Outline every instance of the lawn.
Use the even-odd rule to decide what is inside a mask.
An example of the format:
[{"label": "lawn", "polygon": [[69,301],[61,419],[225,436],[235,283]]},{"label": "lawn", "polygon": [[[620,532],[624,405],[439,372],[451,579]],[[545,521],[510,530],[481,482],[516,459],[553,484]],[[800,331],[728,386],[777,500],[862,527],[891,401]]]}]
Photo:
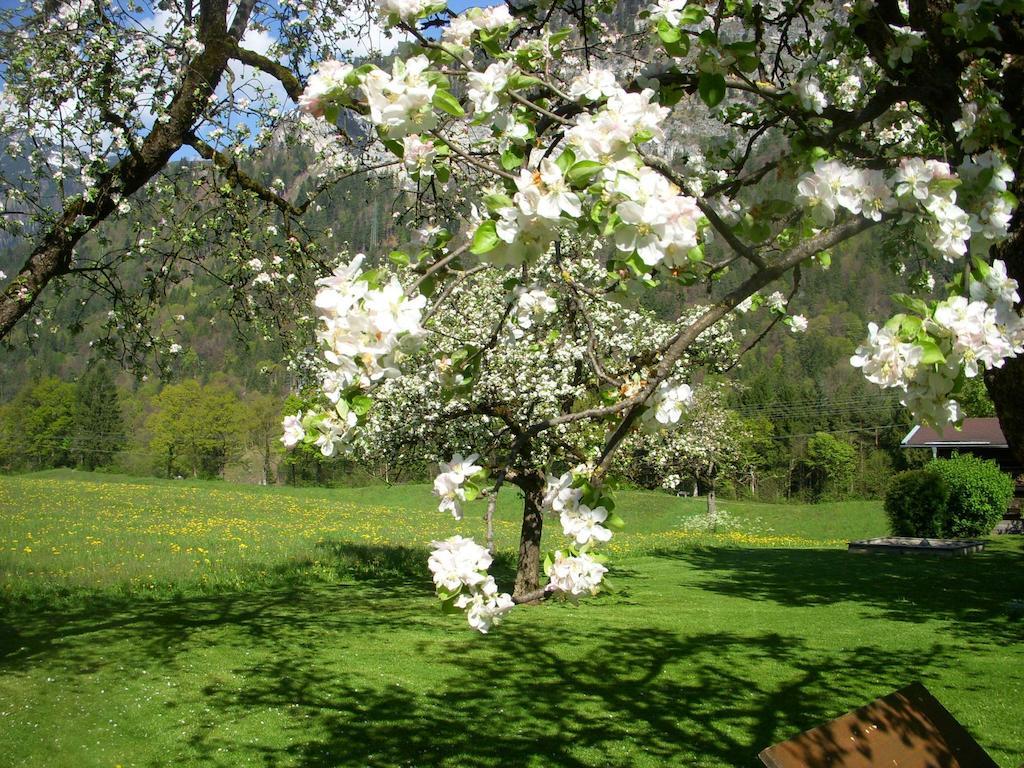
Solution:
[{"label": "lawn", "polygon": [[[360,766],[364,765],[755,766],[758,750],[914,680],[922,680],[1004,767],[1024,761],[1024,621],[1014,601],[1024,597],[1024,547],[1020,540],[995,540],[982,555],[953,560],[849,555],[842,547],[847,537],[883,534],[884,518],[877,503],[780,506],[722,502],[730,523],[713,533],[696,526],[703,503],[659,494],[625,493],[619,507],[629,526],[617,539],[611,568],[616,592],[574,605],[561,603],[518,609],[490,636],[479,636],[437,611],[424,561],[428,540],[458,531],[478,536],[483,523],[473,514],[459,526],[437,513],[424,486],[332,490],[264,489],[215,483],[173,482],[58,472],[0,479],[0,753],[11,766]],[[499,507],[498,542],[503,551],[514,547],[516,499],[510,494]]]}]

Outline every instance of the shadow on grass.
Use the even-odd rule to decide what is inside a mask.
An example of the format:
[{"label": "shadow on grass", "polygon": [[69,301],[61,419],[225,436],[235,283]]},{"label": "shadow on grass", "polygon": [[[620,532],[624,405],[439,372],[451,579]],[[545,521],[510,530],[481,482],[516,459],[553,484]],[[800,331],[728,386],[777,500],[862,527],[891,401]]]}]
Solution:
[{"label": "shadow on grass", "polygon": [[[623,625],[629,620],[615,615],[595,624],[563,605],[520,609],[500,630],[484,638],[470,633],[461,623],[436,613],[420,550],[328,544],[318,567],[333,568],[341,583],[303,579],[301,566],[282,569],[282,584],[248,593],[183,598],[151,603],[111,600],[73,613],[16,612],[18,637],[3,635],[0,671],[26,669],[55,658],[76,675],[67,682],[71,693],[92,692],[84,673],[118,664],[130,669],[161,669],[167,673],[205,663],[201,685],[177,688],[165,705],[183,712],[203,711],[202,721],[181,721],[190,763],[207,766],[419,766],[634,765],[755,766],[759,749],[830,719],[873,698],[956,663],[960,649],[941,643],[915,650],[884,650],[868,644],[842,649],[814,647],[796,635],[686,632]],[[876,604],[868,577],[872,560],[860,559],[853,572],[817,574],[817,569],[846,567],[839,559],[806,559],[831,553],[757,551],[750,560],[731,550],[676,554],[705,569],[711,589],[723,591],[734,572],[741,582],[737,592],[801,605],[855,598]],[[272,725],[254,735],[231,727],[266,712],[280,713]],[[150,757],[141,746],[136,764],[166,765],[169,755]],[[803,601],[796,583],[809,581]]]},{"label": "shadow on grass", "polygon": [[1000,548],[965,557],[929,557],[921,555],[857,554],[831,549],[751,549],[707,548],[655,552],[654,556],[686,562],[700,573],[697,587],[725,595],[800,607],[856,602],[889,619],[916,623],[936,619],[949,621],[954,631],[968,634],[975,639],[1000,643],[1024,639],[1024,624],[1011,603],[1024,597],[1024,553],[1019,549]]},{"label": "shadow on grass", "polygon": [[[951,662],[952,657],[939,646],[923,652],[881,655],[873,647],[854,648],[837,656],[809,650],[800,639],[774,634],[755,636],[704,634],[685,636],[665,631],[606,629],[593,631],[520,626],[499,635],[446,647],[443,659],[436,645],[424,645],[419,652],[423,661],[450,670],[439,691],[423,694],[388,685],[367,685],[365,677],[312,667],[303,660],[280,654],[270,666],[236,669],[249,681],[243,690],[207,687],[204,703],[221,716],[240,718],[248,712],[289,709],[295,713],[282,746],[256,749],[263,765],[340,766],[452,765],[457,766],[630,766],[642,762],[654,765],[756,766],[758,750],[831,718],[901,684],[887,680]],[[193,738],[192,747],[206,765],[230,765],[239,745],[230,739],[207,734]],[[766,681],[763,670],[768,663],[785,668],[784,679]],[[864,679],[875,681],[866,695]]]},{"label": "shadow on grass", "polygon": [[61,654],[66,654],[69,639],[111,631],[123,631],[138,635],[130,656],[143,660],[158,660],[174,656],[193,634],[215,626],[232,625],[256,637],[304,617],[297,630],[324,621],[330,623],[337,607],[338,591],[353,586],[353,595],[372,595],[375,600],[395,602],[384,613],[398,621],[402,613],[414,613],[415,607],[401,612],[398,603],[402,598],[428,597],[434,593],[426,564],[427,549],[324,541],[318,545],[314,557],[296,558],[270,569],[270,574],[247,589],[229,589],[186,584],[174,596],[152,597],[143,592],[124,594],[115,589],[49,594],[0,604],[0,668],[18,668],[62,645]]}]

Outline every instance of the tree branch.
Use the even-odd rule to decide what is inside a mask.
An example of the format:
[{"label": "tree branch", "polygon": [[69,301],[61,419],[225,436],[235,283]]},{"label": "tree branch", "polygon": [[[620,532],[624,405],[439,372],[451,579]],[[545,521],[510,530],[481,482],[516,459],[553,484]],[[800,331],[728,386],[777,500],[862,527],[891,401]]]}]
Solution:
[{"label": "tree branch", "polygon": [[288,200],[266,188],[239,169],[236,161],[232,158],[217,150],[194,134],[190,134],[186,139],[185,143],[194,148],[203,158],[212,162],[214,166],[224,171],[227,178],[232,185],[252,193],[262,200],[275,206],[287,215],[298,217],[302,215],[302,209],[296,206]]},{"label": "tree branch", "polygon": [[608,472],[615,450],[629,432],[640,413],[642,405],[654,392],[660,383],[668,378],[676,363],[698,336],[717,322],[744,300],[758,290],[818,253],[854,236],[879,223],[868,219],[858,217],[800,243],[775,263],[751,276],[739,286],[710,307],[695,321],[679,333],[668,347],[666,353],[640,393],[632,399],[621,421],[606,441],[594,477],[597,482]]},{"label": "tree branch", "polygon": [[226,43],[229,57],[242,63],[253,67],[273,77],[280,82],[288,95],[293,101],[297,102],[303,91],[303,87],[296,76],[289,68],[270,58],[249,49],[243,48],[235,39],[229,39]]}]

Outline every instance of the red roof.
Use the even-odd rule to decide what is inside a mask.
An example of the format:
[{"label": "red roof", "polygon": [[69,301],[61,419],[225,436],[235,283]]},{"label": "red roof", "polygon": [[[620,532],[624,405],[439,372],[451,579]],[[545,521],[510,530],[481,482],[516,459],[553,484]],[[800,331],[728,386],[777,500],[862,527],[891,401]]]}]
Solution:
[{"label": "red roof", "polygon": [[964,418],[960,431],[951,425],[944,428],[941,434],[929,427],[915,426],[902,442],[903,447],[981,446],[1005,448],[1009,446],[1002,432],[997,418]]}]

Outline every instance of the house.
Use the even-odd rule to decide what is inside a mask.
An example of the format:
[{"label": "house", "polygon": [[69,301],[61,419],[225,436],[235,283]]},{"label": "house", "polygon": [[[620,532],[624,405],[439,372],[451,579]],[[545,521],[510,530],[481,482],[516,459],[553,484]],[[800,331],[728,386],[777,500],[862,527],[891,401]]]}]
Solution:
[{"label": "house", "polygon": [[1007,441],[1002,432],[997,418],[970,418],[964,419],[960,429],[950,426],[945,427],[941,434],[929,427],[915,426],[901,442],[901,448],[925,448],[930,449],[934,458],[948,458],[954,453],[971,453],[982,458],[995,460],[1004,471],[1020,470],[1009,449]]},{"label": "house", "polygon": [[929,449],[934,458],[948,458],[954,453],[969,453],[984,459],[994,460],[1003,471],[1011,475],[1016,481],[1015,497],[1009,511],[996,531],[1009,530],[1024,533],[1024,524],[1020,512],[1024,498],[1024,469],[1011,453],[997,418],[965,418],[959,430],[949,425],[940,433],[929,427],[915,426],[901,442],[901,449]]}]

